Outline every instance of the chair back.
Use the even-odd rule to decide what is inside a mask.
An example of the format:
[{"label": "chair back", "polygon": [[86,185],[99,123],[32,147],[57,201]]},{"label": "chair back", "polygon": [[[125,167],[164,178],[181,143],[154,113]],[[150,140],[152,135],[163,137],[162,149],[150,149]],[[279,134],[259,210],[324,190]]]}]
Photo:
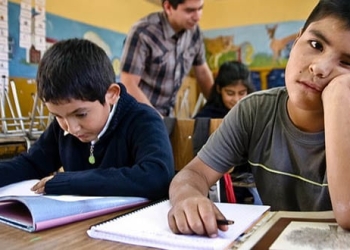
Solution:
[{"label": "chair back", "polygon": [[[173,152],[175,164],[175,170],[180,171],[185,165],[191,161],[200,149],[205,143],[211,134],[221,125],[222,119],[199,118],[195,119],[164,118],[167,125],[171,132],[169,131]],[[172,122],[168,121],[172,119]]]}]

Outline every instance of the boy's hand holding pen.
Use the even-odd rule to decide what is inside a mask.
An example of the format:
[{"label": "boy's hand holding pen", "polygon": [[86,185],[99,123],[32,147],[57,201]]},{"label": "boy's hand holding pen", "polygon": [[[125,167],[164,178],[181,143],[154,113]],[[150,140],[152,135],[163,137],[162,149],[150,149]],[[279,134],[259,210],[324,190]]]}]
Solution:
[{"label": "boy's hand holding pen", "polygon": [[217,219],[216,222],[217,220],[217,225],[230,225],[234,224],[234,221],[233,220],[219,219],[221,220]]}]

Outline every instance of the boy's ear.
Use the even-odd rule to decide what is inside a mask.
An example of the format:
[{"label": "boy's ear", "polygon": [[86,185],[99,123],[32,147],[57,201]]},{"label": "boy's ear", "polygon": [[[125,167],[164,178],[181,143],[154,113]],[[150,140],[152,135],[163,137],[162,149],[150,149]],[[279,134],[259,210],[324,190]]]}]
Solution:
[{"label": "boy's ear", "polygon": [[219,85],[216,85],[216,89],[217,93],[221,94],[221,89]]},{"label": "boy's ear", "polygon": [[118,84],[114,83],[112,83],[109,87],[106,94],[106,102],[111,105],[113,105],[118,101],[120,94],[120,86]]}]

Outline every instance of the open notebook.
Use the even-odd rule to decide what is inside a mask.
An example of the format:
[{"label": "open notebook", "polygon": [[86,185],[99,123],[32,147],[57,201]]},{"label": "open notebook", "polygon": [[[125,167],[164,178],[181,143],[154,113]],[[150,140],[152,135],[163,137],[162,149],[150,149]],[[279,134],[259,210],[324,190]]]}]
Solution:
[{"label": "open notebook", "polygon": [[97,197],[83,196],[61,195],[39,195],[29,190],[39,180],[30,180],[13,184],[0,188],[0,222],[30,232],[38,231],[77,221],[86,219],[105,214],[133,207],[148,203],[148,199],[140,197]]},{"label": "open notebook", "polygon": [[127,214],[110,220],[91,227],[87,232],[90,237],[100,239],[115,241],[137,245],[140,245],[165,249],[198,249],[202,250],[209,249],[223,249],[228,246],[239,236],[254,224],[265,212],[269,210],[269,206],[248,205],[240,204],[216,203],[217,207],[220,209],[227,219],[234,220],[234,224],[229,226],[229,230],[225,232],[219,231],[219,236],[216,238],[209,238],[205,236],[187,235],[179,235],[172,233],[168,226],[167,218],[167,214],[171,206],[169,201],[165,200]]}]

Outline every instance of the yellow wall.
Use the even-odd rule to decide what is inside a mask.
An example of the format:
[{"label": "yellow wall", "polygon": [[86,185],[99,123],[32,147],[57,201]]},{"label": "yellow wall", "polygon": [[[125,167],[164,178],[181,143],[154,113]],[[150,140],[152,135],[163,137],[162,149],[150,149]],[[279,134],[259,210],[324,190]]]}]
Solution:
[{"label": "yellow wall", "polygon": [[[203,30],[224,28],[254,24],[280,22],[294,20],[301,20],[305,19],[317,1],[317,0],[249,0],[205,0],[205,4],[201,26]],[[161,10],[161,7],[143,0],[46,0],[46,11],[59,16],[99,27],[105,28],[119,32],[127,33],[131,25],[140,18],[151,12]],[[18,86],[22,110],[24,115],[31,111],[32,105],[32,100],[30,95],[34,90],[32,85],[28,85],[26,79],[14,79]],[[12,2],[20,3],[20,0],[9,0]]]},{"label": "yellow wall", "polygon": [[[200,23],[203,30],[223,28],[253,24],[279,22],[295,20],[304,20],[318,1],[316,0],[219,0],[205,0],[204,12]],[[127,33],[131,25],[140,18],[151,12],[161,10],[160,7],[145,0],[46,0],[46,11],[56,15],[77,21],[123,33]],[[21,0],[11,0],[9,1],[19,3]]]}]

